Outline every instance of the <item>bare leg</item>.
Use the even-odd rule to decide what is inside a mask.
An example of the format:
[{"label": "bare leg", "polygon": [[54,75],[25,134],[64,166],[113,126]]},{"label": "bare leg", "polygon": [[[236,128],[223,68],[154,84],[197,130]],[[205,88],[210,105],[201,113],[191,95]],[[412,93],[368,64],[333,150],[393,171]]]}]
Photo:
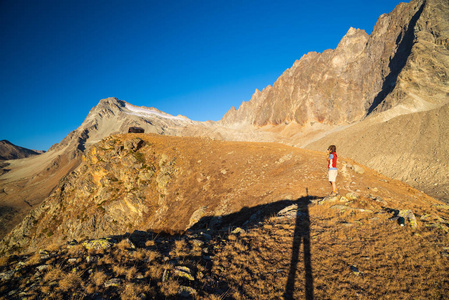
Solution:
[{"label": "bare leg", "polygon": [[336,183],[334,180],[332,183],[331,181],[333,192],[336,193],[337,192],[337,188]]}]

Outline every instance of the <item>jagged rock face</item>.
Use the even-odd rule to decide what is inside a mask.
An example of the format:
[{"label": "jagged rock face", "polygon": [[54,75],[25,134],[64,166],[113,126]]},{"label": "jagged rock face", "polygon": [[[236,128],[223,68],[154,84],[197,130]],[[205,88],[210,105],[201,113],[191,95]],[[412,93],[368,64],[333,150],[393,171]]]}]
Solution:
[{"label": "jagged rock face", "polygon": [[[438,88],[433,94],[443,95],[444,99],[436,100],[440,105],[447,100],[447,33],[447,1],[431,0],[429,1],[413,1],[407,4],[403,3],[397,6],[393,12],[381,16],[369,37],[363,30],[350,28],[335,50],[327,50],[320,54],[312,52],[304,56],[280,76],[273,86],[269,86],[261,92],[257,90],[249,102],[243,102],[238,111],[233,108],[220,121],[225,124],[244,123],[258,126],[296,122],[301,125],[317,122],[329,124],[344,124],[360,120],[375,110],[384,111],[406,100],[404,98],[410,85],[423,86],[431,83]],[[418,83],[422,75],[433,74],[423,82]],[[426,95],[430,96],[428,87]],[[424,68],[416,68],[417,64]]]},{"label": "jagged rock face", "polygon": [[404,33],[398,37],[399,45],[395,55],[391,60],[389,64],[392,71],[385,79],[384,87],[382,93],[378,95],[379,110],[384,111],[399,105],[411,112],[433,109],[449,102],[448,92],[449,88],[449,2],[442,0],[428,0],[421,7],[416,2],[417,9]]}]

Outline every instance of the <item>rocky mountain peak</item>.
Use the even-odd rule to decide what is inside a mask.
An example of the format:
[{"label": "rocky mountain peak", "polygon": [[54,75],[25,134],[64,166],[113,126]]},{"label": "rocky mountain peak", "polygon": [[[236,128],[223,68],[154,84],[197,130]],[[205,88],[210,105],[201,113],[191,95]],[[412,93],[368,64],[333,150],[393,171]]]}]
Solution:
[{"label": "rocky mountain peak", "polygon": [[[302,126],[314,123],[323,123],[331,125],[349,124],[358,121],[375,112],[381,112],[396,106],[409,103],[409,109],[421,110],[424,102],[411,101],[410,93],[407,89],[412,81],[414,85],[423,85],[419,81],[411,76],[404,81],[407,71],[420,72],[413,60],[418,57],[432,56],[439,59],[430,61],[431,67],[441,69],[438,64],[447,62],[447,2],[439,0],[426,1],[417,0],[398,5],[391,13],[380,16],[370,36],[362,29],[350,28],[335,50],[327,50],[322,53],[309,53],[293,64],[292,68],[283,73],[266,93],[255,93],[249,102],[244,102],[238,110],[228,112],[221,121],[224,125],[238,121],[256,126],[275,125],[294,122]],[[446,92],[448,82],[436,77],[437,81],[437,98],[442,97],[446,99],[441,101],[429,100],[438,103],[447,102]],[[429,73],[438,74],[446,74],[446,71]],[[425,67],[426,73],[431,71]],[[431,95],[426,95],[425,99]]]}]

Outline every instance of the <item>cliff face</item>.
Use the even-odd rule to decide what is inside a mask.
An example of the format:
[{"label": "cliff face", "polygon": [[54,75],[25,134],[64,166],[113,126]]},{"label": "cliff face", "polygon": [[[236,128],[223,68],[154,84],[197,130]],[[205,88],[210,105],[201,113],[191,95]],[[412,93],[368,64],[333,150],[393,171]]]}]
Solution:
[{"label": "cliff face", "polygon": [[[362,30],[350,28],[335,50],[327,50],[322,53],[309,53],[294,63],[292,67],[284,72],[273,85],[266,88],[261,92],[257,90],[249,102],[243,102],[238,110],[232,109],[220,121],[225,124],[241,123],[262,126],[271,124],[276,125],[293,122],[303,125],[317,122],[335,125],[347,124],[360,120],[375,111],[384,111],[403,103],[408,103],[408,109],[421,110],[423,105],[420,97],[432,104],[440,105],[447,101],[447,52],[448,46],[447,1],[433,0],[426,1],[421,0],[399,4],[391,13],[380,16],[370,36]],[[411,98],[420,100],[411,103]]]}]

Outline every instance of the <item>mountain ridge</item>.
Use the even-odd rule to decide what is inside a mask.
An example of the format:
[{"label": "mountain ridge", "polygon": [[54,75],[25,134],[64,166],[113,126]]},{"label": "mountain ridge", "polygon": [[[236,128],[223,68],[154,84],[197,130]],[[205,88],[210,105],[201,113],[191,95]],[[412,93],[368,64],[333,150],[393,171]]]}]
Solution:
[{"label": "mountain ridge", "polygon": [[[28,212],[50,194],[61,178],[78,167],[85,151],[109,135],[128,132],[128,127],[137,126],[144,128],[146,133],[165,135],[195,137],[205,137],[216,140],[274,142],[322,151],[338,136],[338,149],[342,149],[345,156],[356,159],[364,152],[368,158],[376,155],[368,145],[376,143],[375,139],[362,134],[352,135],[344,132],[362,132],[397,122],[402,115],[409,115],[427,111],[429,115],[438,112],[441,116],[438,122],[443,122],[448,110],[440,109],[448,102],[449,50],[449,22],[444,17],[449,11],[446,1],[436,0],[419,1],[415,0],[408,3],[401,3],[391,13],[380,16],[370,36],[362,30],[350,28],[335,50],[327,50],[322,53],[308,53],[286,70],[275,83],[255,92],[250,101],[242,103],[239,109],[231,108],[219,122],[197,122],[181,116],[171,116],[153,108],[137,107],[116,98],[102,99],[89,113],[79,128],[70,133],[59,143],[52,146],[48,152],[37,157],[16,161],[9,161],[8,172],[0,176],[0,183],[3,191],[0,195],[0,203],[5,209],[0,215],[6,222],[0,233],[5,234]],[[375,164],[371,164],[376,170],[405,180],[410,184],[447,201],[449,189],[439,181],[448,173],[440,168],[439,175],[434,178],[430,176],[423,182],[417,182],[419,174],[408,171],[414,168],[411,161],[405,159],[398,174],[387,169],[396,162],[389,159],[380,160]],[[434,169],[435,164],[427,159],[438,155],[442,166],[449,164],[449,160],[443,146],[421,154],[426,156],[424,168]],[[389,157],[396,157],[408,152],[406,142],[390,148]],[[446,125],[441,125],[438,137],[443,145],[445,139],[449,134]],[[404,126],[401,131],[404,138],[414,136],[415,132]],[[363,157],[363,164],[371,165],[367,159]],[[293,96],[298,96],[300,102],[296,103]],[[348,147],[355,141],[358,147]],[[435,191],[435,184],[439,184],[439,191]],[[21,210],[20,218],[14,215]],[[381,91],[390,91],[385,96]],[[378,104],[374,99],[383,99]],[[390,138],[386,143],[395,143]],[[316,90],[311,95],[308,90]]]}]

